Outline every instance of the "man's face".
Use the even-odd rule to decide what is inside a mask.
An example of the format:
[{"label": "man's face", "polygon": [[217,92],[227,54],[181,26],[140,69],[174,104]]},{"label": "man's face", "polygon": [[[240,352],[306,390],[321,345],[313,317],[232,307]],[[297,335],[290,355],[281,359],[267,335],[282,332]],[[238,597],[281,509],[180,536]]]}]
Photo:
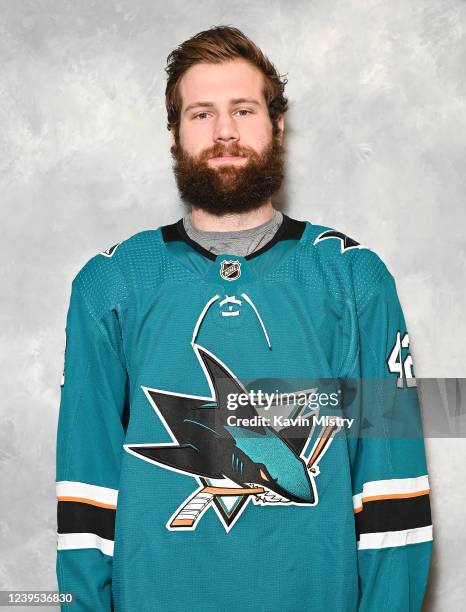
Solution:
[{"label": "man's face", "polygon": [[254,66],[241,58],[219,64],[200,63],[193,66],[184,74],[178,86],[182,102],[178,132],[172,139],[171,153],[174,160],[174,171],[179,191],[182,199],[195,206],[217,215],[249,211],[256,208],[274,194],[281,186],[284,170],[283,131],[284,124],[283,116],[278,117],[274,131],[263,92],[263,74]]}]

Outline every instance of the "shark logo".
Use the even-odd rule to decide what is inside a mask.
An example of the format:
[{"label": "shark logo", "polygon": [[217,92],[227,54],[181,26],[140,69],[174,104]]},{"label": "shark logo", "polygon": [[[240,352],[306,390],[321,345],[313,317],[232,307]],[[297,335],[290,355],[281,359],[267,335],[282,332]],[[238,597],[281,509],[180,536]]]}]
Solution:
[{"label": "shark logo", "polygon": [[120,243],[118,243],[101,252],[99,253],[102,255],[106,257],[112,257]]},{"label": "shark logo", "polygon": [[[197,344],[191,343],[211,389],[211,397],[189,395],[142,387],[149,401],[174,442],[154,444],[124,444],[125,450],[136,457],[165,468],[195,478],[199,487],[179,505],[165,525],[171,531],[194,530],[205,512],[212,506],[228,533],[253,497],[255,504],[293,504],[314,506],[319,502],[314,478],[319,474],[318,464],[340,427],[335,425],[325,426],[310,453],[306,454],[314,427],[312,419],[302,419],[299,424],[277,430],[268,425],[259,424],[248,426],[230,425],[228,417],[234,413],[226,407],[229,394],[243,394],[248,392],[230,370],[214,354]],[[239,403],[234,415],[249,422],[258,415],[255,405],[248,401]]]},{"label": "shark logo", "polygon": [[314,245],[323,240],[333,238],[340,240],[341,244],[341,253],[349,250],[355,248],[366,248],[362,246],[361,247],[360,243],[346,235],[341,232],[334,230],[327,230],[318,235],[313,243]]}]

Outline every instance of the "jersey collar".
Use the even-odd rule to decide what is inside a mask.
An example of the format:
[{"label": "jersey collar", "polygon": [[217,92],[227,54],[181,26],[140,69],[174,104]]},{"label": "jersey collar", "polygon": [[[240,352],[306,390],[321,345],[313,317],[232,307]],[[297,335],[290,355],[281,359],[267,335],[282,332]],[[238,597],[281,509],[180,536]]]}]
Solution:
[{"label": "jersey collar", "polygon": [[[270,241],[257,250],[245,256],[244,259],[249,260],[258,257],[270,249],[279,242],[285,240],[300,240],[307,222],[294,219],[282,212],[283,217],[282,222]],[[211,261],[216,261],[217,255],[204,247],[199,243],[193,240],[187,233],[184,226],[182,217],[177,222],[170,224],[161,227],[162,236],[165,243],[177,241],[183,242]]]}]

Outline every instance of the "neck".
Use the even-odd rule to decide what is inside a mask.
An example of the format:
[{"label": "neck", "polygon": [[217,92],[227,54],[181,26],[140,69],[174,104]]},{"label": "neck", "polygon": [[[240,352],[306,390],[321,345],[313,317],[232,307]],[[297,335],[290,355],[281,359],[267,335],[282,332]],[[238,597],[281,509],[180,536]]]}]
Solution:
[{"label": "neck", "polygon": [[208,231],[233,231],[253,228],[264,223],[272,218],[274,210],[271,199],[257,208],[248,212],[236,213],[225,213],[224,215],[218,216],[201,209],[192,206],[192,224],[196,229]]}]

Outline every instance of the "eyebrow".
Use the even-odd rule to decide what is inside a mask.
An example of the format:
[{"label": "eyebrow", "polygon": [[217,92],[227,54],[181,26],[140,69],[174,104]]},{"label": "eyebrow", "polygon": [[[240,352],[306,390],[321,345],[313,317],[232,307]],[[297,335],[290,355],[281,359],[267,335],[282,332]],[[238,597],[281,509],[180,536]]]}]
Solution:
[{"label": "eyebrow", "polygon": [[[189,104],[183,112],[186,113],[190,110],[194,108],[201,107],[212,107],[215,105],[211,102],[207,101],[200,101]],[[260,105],[260,102],[253,98],[248,98],[243,97],[239,98],[235,98],[230,100],[230,104],[235,105],[239,103],[247,103],[251,104]]]}]

